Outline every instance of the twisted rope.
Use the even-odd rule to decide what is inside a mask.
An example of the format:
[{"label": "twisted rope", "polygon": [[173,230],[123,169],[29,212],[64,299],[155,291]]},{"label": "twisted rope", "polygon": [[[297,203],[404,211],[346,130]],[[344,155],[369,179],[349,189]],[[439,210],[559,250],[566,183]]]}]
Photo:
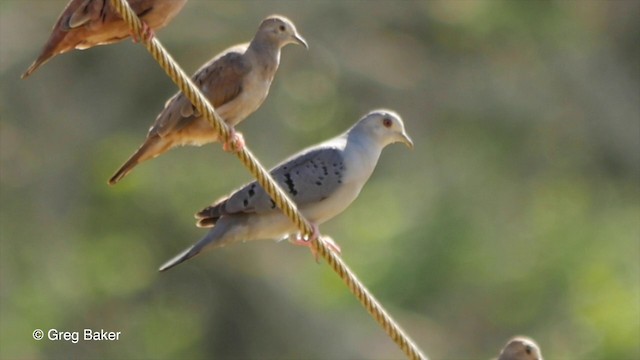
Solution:
[{"label": "twisted rope", "polygon": [[[141,21],[125,0],[111,0],[111,4],[118,12],[134,33],[172,80],[189,99],[225,142],[231,141],[229,128],[191,80],[178,65],[155,37],[148,40],[143,34]],[[392,339],[410,359],[427,359],[404,331],[395,322],[341,259],[335,254],[320,240],[315,238],[312,242],[313,247],[343,280],[350,290]],[[313,229],[309,221],[302,216],[295,205],[280,188],[269,174],[245,146],[243,150],[234,152],[276,204],[284,213],[298,228],[302,234],[311,235]]]}]

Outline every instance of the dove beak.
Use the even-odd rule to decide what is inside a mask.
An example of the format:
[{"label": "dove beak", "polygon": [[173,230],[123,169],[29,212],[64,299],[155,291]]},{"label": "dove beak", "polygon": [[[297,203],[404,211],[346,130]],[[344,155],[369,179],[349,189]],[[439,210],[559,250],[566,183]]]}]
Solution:
[{"label": "dove beak", "polygon": [[404,143],[408,148],[413,149],[414,145],[412,139],[404,132],[400,134],[400,142]]},{"label": "dove beak", "polygon": [[293,41],[298,44],[304,46],[308,51],[309,47],[306,41],[303,37],[296,33],[296,34],[293,35]]}]

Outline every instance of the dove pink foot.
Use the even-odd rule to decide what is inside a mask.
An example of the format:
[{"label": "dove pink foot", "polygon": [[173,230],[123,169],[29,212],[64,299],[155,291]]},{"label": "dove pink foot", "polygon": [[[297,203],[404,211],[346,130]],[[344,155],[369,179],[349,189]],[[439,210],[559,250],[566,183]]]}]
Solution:
[{"label": "dove pink foot", "polygon": [[236,132],[232,126],[230,129],[230,141],[223,143],[223,150],[227,152],[239,152],[244,149],[245,143],[243,136],[240,132]]},{"label": "dove pink foot", "polygon": [[311,236],[305,240],[303,235],[297,234],[294,240],[291,240],[291,243],[298,246],[304,246],[309,248],[314,258],[318,263],[319,259],[316,249],[312,245],[312,240],[317,239],[320,241],[326,246],[339,255],[341,253],[341,249],[338,244],[333,241],[330,237],[324,237],[320,236],[319,227],[315,224],[311,224],[313,230]]}]

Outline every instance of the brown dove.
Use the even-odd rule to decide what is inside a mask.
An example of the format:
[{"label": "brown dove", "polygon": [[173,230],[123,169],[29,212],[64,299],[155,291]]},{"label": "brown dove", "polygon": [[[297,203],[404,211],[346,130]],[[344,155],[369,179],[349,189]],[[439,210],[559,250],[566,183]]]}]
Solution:
[{"label": "brown dove", "polygon": [[[53,28],[50,36],[38,57],[22,76],[23,79],[28,77],[36,70],[54,56],[76,49],[86,49],[98,45],[110,44],[125,39],[131,35],[130,29],[111,5],[109,0],[71,0],[62,12]],[[127,0],[133,10],[142,19],[145,32],[147,37],[153,36],[153,29],[159,29],[168,24],[184,6],[187,0]]]},{"label": "brown dove", "polygon": [[539,347],[532,339],[526,337],[518,336],[510,340],[502,350],[497,360],[543,360]]},{"label": "brown dove", "polygon": [[[279,65],[281,48],[292,43],[308,47],[306,42],[298,33],[294,24],[284,16],[272,15],[262,21],[251,43],[233,46],[215,57],[205,64],[193,75],[192,79],[227,125],[231,127],[232,143],[236,145],[236,150],[243,147],[242,137],[234,131],[234,126],[258,109],[267,96],[269,89]],[[139,163],[156,157],[176,146],[191,145],[198,146],[219,140],[217,134],[205,118],[191,103],[183,93],[179,92],[168,100],[148,132],[146,140],[141,146],[108,181],[109,185],[114,185],[130,172]],[[224,144],[225,151],[234,147],[229,144]]]}]

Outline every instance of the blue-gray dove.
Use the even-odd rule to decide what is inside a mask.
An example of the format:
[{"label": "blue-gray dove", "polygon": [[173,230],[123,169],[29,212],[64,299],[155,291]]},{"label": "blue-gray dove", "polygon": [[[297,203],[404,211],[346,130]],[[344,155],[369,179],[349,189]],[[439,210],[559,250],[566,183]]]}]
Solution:
[{"label": "blue-gray dove", "polygon": [[539,346],[532,339],[525,337],[519,336],[511,339],[503,349],[499,355],[498,360],[543,360]]},{"label": "blue-gray dove", "polygon": [[[312,223],[314,230],[313,239],[319,235],[318,226],[344,211],[356,198],[374,170],[383,148],[392,143],[401,142],[412,148],[414,144],[407,134],[403,122],[398,114],[389,110],[375,110],[365,115],[344,133],[334,138],[302,151],[281,163],[270,171],[273,178],[287,194],[306,218]],[[277,208],[275,203],[257,182],[252,182],[206,208],[196,214],[198,227],[213,227],[203,239],[160,267],[160,271],[165,271],[197,255],[205,248],[218,248],[235,242],[267,239],[297,238],[296,243],[310,245],[310,241],[305,241],[292,221]]]},{"label": "blue-gray dove", "polygon": [[[38,57],[22,76],[23,79],[28,77],[41,66],[55,56],[76,49],[86,49],[98,45],[105,45],[120,41],[130,36],[131,32],[129,27],[111,5],[109,0],[71,0],[62,12],[53,28],[49,38]],[[166,25],[180,12],[187,0],[127,0],[132,9],[142,20],[145,34],[148,38],[153,36],[153,30],[162,28]]]},{"label": "blue-gray dove", "polygon": [[[231,143],[236,143],[236,150],[243,147],[242,137],[234,131],[234,127],[257,109],[266,98],[279,65],[281,48],[289,44],[299,44],[308,48],[306,41],[298,33],[294,24],[284,16],[272,15],[262,21],[251,43],[233,46],[215,57],[199,69],[194,75],[192,79],[221,117],[231,128]],[[166,102],[165,106],[148,132],[146,140],[141,146],[116,172],[109,180],[109,185],[114,185],[130,172],[140,162],[154,158],[176,146],[191,145],[198,146],[218,140],[218,135],[204,117],[183,93],[179,92]],[[229,144],[224,144],[225,151],[234,148]]]}]

